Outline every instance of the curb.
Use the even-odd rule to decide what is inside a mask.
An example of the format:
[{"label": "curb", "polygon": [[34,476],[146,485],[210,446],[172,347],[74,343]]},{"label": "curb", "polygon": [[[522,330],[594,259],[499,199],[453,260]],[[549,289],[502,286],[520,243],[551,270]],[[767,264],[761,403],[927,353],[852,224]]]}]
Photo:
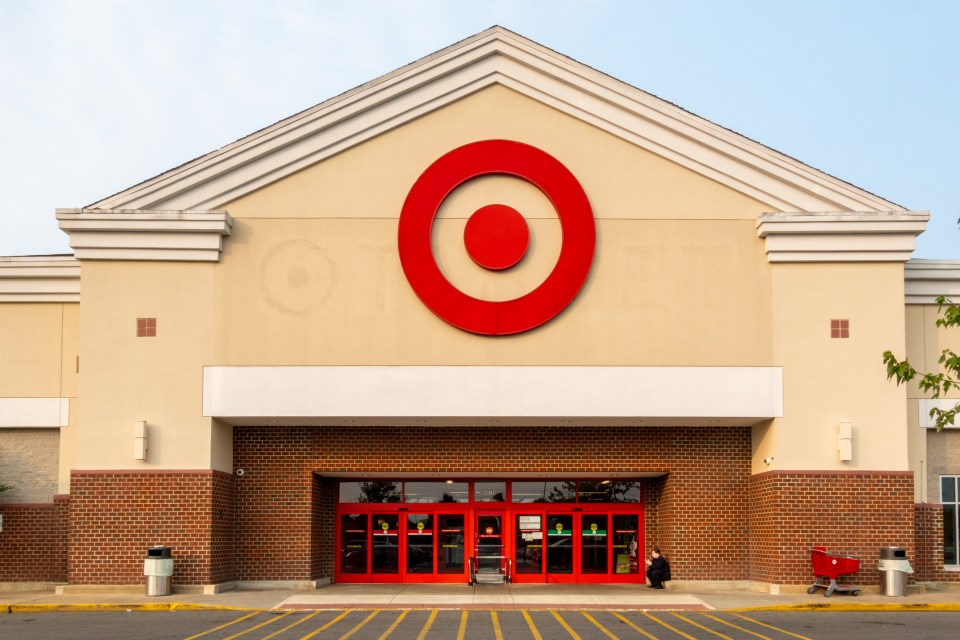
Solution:
[{"label": "curb", "polygon": [[121,612],[146,611],[260,611],[255,607],[238,607],[219,605],[211,605],[192,603],[170,602],[172,603],[155,603],[67,604],[23,604],[1,605],[0,612],[7,613],[87,612]]},{"label": "curb", "polygon": [[784,612],[797,611],[825,611],[856,612],[939,611],[960,611],[960,603],[931,603],[897,604],[871,603],[857,604],[808,603],[804,604],[774,605],[725,609],[724,611],[738,612],[747,611],[780,611]]}]

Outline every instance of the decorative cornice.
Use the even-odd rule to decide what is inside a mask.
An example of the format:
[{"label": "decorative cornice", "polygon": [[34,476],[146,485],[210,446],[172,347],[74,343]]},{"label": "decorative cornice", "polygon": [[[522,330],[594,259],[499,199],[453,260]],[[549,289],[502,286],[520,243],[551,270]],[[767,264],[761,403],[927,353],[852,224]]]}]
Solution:
[{"label": "decorative cornice", "polygon": [[72,256],[53,255],[45,256],[0,257],[0,302],[48,302],[59,303],[80,301],[80,263]]},{"label": "decorative cornice", "polygon": [[845,210],[856,211],[899,211],[902,207],[857,188],[500,27],[492,28],[170,171],[91,205],[98,209],[205,209],[223,207],[226,203],[494,84],[504,86],[657,154],[769,205],[774,210],[799,211]]},{"label": "decorative cornice", "polygon": [[232,219],[226,211],[182,210],[148,210],[58,209],[56,213],[60,228],[70,235],[70,246],[74,249],[76,258],[82,260],[186,261],[218,262],[222,248],[222,237],[231,234]]},{"label": "decorative cornice", "polygon": [[757,222],[758,235],[765,240],[765,248],[769,262],[907,262],[915,248],[915,237],[925,230],[929,215],[927,211],[889,211],[885,212],[825,212],[813,213],[799,212],[767,213],[760,216]]},{"label": "decorative cornice", "polygon": [[952,302],[960,303],[960,261],[952,260],[931,260],[915,259],[905,263],[905,298],[906,304],[936,304],[936,298],[942,295]]}]

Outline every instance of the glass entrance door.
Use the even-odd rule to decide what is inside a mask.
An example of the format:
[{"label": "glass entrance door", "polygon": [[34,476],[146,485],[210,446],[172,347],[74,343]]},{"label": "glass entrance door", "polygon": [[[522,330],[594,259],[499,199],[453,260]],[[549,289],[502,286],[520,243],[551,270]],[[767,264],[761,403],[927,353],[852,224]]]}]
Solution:
[{"label": "glass entrance door", "polygon": [[399,559],[400,555],[399,536],[399,513],[374,513],[372,517],[374,525],[372,533],[371,556],[371,567],[374,581],[387,582],[397,582],[401,580]]},{"label": "glass entrance door", "polygon": [[482,581],[481,575],[490,577],[503,575],[502,570],[504,566],[505,552],[504,523],[503,512],[499,511],[495,512],[485,511],[476,513],[476,536],[475,555],[477,562],[476,572],[478,581]]},{"label": "glass entrance door", "polygon": [[546,547],[545,558],[547,582],[575,582],[574,569],[574,514],[570,513],[554,514],[548,513],[546,517]]}]

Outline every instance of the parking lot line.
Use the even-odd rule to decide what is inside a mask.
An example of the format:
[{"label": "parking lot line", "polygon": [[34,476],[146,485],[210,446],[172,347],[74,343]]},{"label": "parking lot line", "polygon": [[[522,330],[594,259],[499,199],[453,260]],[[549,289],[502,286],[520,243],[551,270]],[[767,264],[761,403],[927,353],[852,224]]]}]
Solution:
[{"label": "parking lot line", "polygon": [[273,615],[265,621],[247,629],[227,637],[223,640],[234,640],[243,635],[262,628],[291,614],[294,611],[290,610],[278,616]]},{"label": "parking lot line", "polygon": [[353,610],[347,609],[339,615],[324,625],[305,636],[304,636],[299,640],[308,640],[313,637],[319,634],[328,628],[334,625],[349,614]]},{"label": "parking lot line", "polygon": [[522,610],[523,617],[524,617],[528,625],[535,640],[542,640],[542,638],[527,610]]},{"label": "parking lot line", "polygon": [[187,638],[184,640],[193,640],[228,627],[232,625],[262,613],[262,610],[258,610],[240,617],[232,621]]},{"label": "parking lot line", "polygon": [[610,613],[612,613],[615,617],[619,619],[638,632],[651,640],[659,640],[657,637],[651,634],[634,623],[619,613],[614,611]]},{"label": "parking lot line", "polygon": [[734,640],[732,638],[698,623],[686,617],[675,612],[671,612],[672,615],[696,627],[725,640]]},{"label": "parking lot line", "polygon": [[320,611],[316,611],[300,618],[283,628],[270,634],[260,640],[269,640],[295,627],[300,624],[309,620],[320,613]]},{"label": "parking lot line", "polygon": [[682,636],[688,640],[698,640],[688,634],[687,634],[666,622],[654,616],[647,612],[643,612],[643,616],[644,615],[657,623]]},{"label": "parking lot line", "polygon": [[743,627],[742,627],[720,618],[703,612],[699,612],[704,616],[722,624],[726,625],[744,632],[757,637],[763,640],[774,640],[769,637]]},{"label": "parking lot line", "polygon": [[592,616],[584,610],[580,610],[580,613],[588,620],[593,624],[612,640],[620,640],[617,636],[610,631]]},{"label": "parking lot line", "polygon": [[376,617],[380,610],[374,610],[362,621],[345,634],[341,636],[339,640],[346,640],[353,635],[358,631],[371,620]]},{"label": "parking lot line", "polygon": [[810,638],[790,632],[781,628],[773,626],[750,617],[736,613],[731,612],[730,615],[738,617],[758,625],[769,628],[780,633],[788,635],[799,639],[800,640],[811,640]]},{"label": "parking lot line", "polygon": [[570,635],[575,640],[582,640],[578,634],[573,630],[559,614],[556,610],[550,610],[552,615],[556,618],[561,625]]},{"label": "parking lot line", "polygon": [[457,640],[464,640],[467,626],[468,616],[468,611],[464,609],[461,613],[461,619],[459,627],[457,636]]},{"label": "parking lot line", "polygon": [[378,639],[379,640],[386,640],[389,636],[399,625],[402,621],[408,614],[410,610],[403,610],[400,614],[396,619]]},{"label": "parking lot line", "polygon": [[503,636],[498,617],[496,611],[491,611],[490,613],[496,640],[503,640]]},{"label": "parking lot line", "polygon": [[424,640],[426,636],[434,622],[439,611],[435,609],[431,611],[431,612],[423,628],[417,638],[417,640]]}]

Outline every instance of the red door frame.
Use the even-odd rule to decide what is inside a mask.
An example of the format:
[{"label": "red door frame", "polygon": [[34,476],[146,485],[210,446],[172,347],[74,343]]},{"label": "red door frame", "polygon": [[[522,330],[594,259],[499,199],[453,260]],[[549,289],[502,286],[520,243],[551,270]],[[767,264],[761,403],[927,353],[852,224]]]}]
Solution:
[{"label": "red door frame", "polygon": [[[541,573],[527,574],[513,573],[513,581],[520,583],[643,583],[645,578],[641,561],[645,554],[644,525],[645,517],[643,497],[639,503],[503,503],[477,502],[437,503],[337,503],[335,512],[335,581],[339,583],[455,583],[468,581],[466,558],[474,556],[478,537],[476,526],[478,514],[502,515],[501,533],[506,557],[514,560],[516,553],[516,522],[519,515],[537,515],[541,517],[542,544]],[[433,518],[433,573],[407,573],[407,514],[430,514]],[[341,517],[348,514],[365,514],[367,519],[366,550],[366,573],[344,573],[341,569]],[[548,515],[572,515],[573,568],[570,574],[547,573],[548,537],[546,529]],[[439,539],[439,515],[463,514],[464,568],[463,573],[439,573],[437,563]],[[397,539],[398,569],[396,574],[372,573],[374,518],[375,514],[395,514],[398,519]],[[583,573],[581,551],[584,521],[590,514],[605,514],[607,521],[607,573]],[[637,519],[636,537],[638,570],[634,573],[616,574],[617,554],[614,549],[615,534],[613,520],[615,515],[635,515]]]}]

